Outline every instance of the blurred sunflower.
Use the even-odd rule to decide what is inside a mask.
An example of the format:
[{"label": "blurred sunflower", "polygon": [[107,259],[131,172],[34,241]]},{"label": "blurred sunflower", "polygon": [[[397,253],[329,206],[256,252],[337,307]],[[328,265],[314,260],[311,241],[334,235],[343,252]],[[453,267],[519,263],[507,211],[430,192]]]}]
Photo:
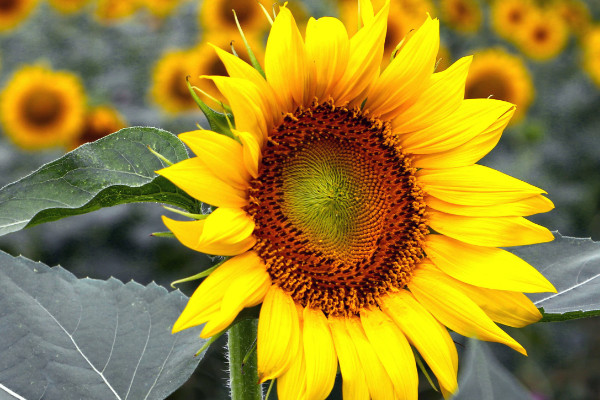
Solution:
[{"label": "blurred sunflower", "polygon": [[[238,30],[232,11],[234,9],[240,24],[244,27],[244,31],[250,35],[256,35],[267,30],[270,25],[262,9],[258,7],[256,1],[240,0],[211,0],[202,2],[199,8],[199,19],[201,27],[205,30],[210,31],[217,31],[221,33],[232,32],[237,32]],[[272,3],[265,6],[270,8]]]},{"label": "blurred sunflower", "polygon": [[138,10],[141,5],[141,0],[97,0],[96,9],[94,15],[99,22],[106,24],[114,23],[124,18],[131,16]]},{"label": "blurred sunflower", "polygon": [[521,58],[511,54],[500,48],[485,50],[475,53],[466,82],[465,93],[465,98],[470,99],[490,97],[515,104],[516,108],[511,124],[519,123],[525,115],[534,97],[534,88],[530,74],[525,64]]},{"label": "blurred sunflower", "polygon": [[440,44],[439,50],[438,51],[437,62],[435,71],[438,72],[446,70],[451,64],[451,58],[452,60],[451,54],[447,46]]},{"label": "blurred sunflower", "polygon": [[[250,59],[244,43],[239,33],[231,31],[229,35],[218,33],[209,34],[201,44],[191,51],[194,53],[194,59],[198,64],[194,66],[194,70],[206,75],[211,75],[226,76],[227,72],[216,52],[212,47],[207,45],[207,43],[220,48],[230,48],[233,44],[236,54],[245,62],[250,63]],[[202,79],[195,81],[195,86],[220,102],[227,103],[225,98],[211,80]],[[249,45],[258,61],[262,64],[264,57],[263,50],[264,46],[256,37],[245,35]],[[221,105],[209,98],[201,95],[202,98],[210,107],[221,110]]]},{"label": "blurred sunflower", "polygon": [[210,215],[195,221],[163,220],[183,245],[204,253],[231,256],[199,286],[174,326],[174,332],[205,323],[201,335],[208,338],[227,328],[242,309],[262,303],[258,325],[257,351],[260,382],[277,378],[279,399],[325,399],[332,389],[339,361],[345,398],[417,398],[418,375],[411,344],[419,351],[437,377],[445,397],[457,389],[457,351],[446,327],[460,334],[503,343],[524,354],[526,350],[493,322],[519,327],[540,319],[540,312],[521,292],[554,291],[553,286],[527,263],[501,248],[553,240],[552,233],[522,217],[554,208],[542,190],[492,169],[474,164],[494,147],[514,111],[513,104],[493,99],[464,99],[464,88],[471,57],[462,58],[443,72],[433,73],[439,46],[439,22],[430,18],[405,41],[394,60],[381,72],[389,2],[375,16],[365,0],[361,15],[365,26],[349,39],[344,25],[335,18],[310,19],[303,39],[289,9],[281,7],[269,34],[265,53],[264,78],[258,71],[228,52],[216,49],[230,76],[210,76],[228,101],[236,120],[230,136],[204,130],[179,135],[197,156],[157,171],[198,200],[217,207]]},{"label": "blurred sunflower", "polygon": [[535,8],[527,15],[522,28],[519,32],[516,43],[521,51],[530,58],[539,61],[546,61],[555,57],[563,50],[567,43],[569,32],[566,24],[560,16],[555,8],[548,7],[543,9]]},{"label": "blurred sunflower", "polygon": [[494,0],[492,4],[491,11],[492,26],[498,35],[503,38],[512,41],[516,40],[518,34],[522,28],[525,20],[535,7],[531,0]]},{"label": "blurred sunflower", "polygon": [[86,4],[90,3],[90,0],[50,0],[49,2],[51,6],[60,12],[66,14],[72,14],[78,12],[84,8]]},{"label": "blurred sunflower", "polygon": [[[390,3],[390,17],[387,25],[384,46],[384,54],[382,66],[387,65],[392,55],[397,49],[397,47],[409,32],[418,28],[427,17],[427,13],[434,14],[434,7],[432,3],[426,0],[402,0]],[[357,29],[358,2],[354,0],[343,0],[339,2],[340,14],[340,18],[348,27],[348,34],[354,34]],[[379,11],[384,4],[382,0],[373,1],[375,11]]]},{"label": "blurred sunflower", "polygon": [[87,111],[85,117],[83,125],[79,133],[71,142],[67,147],[71,150],[86,143],[94,141],[126,127],[126,123],[123,117],[114,107],[106,105],[102,105],[94,107]]},{"label": "blurred sunflower", "polygon": [[53,71],[42,66],[24,66],[13,75],[6,85],[0,97],[0,117],[5,132],[16,145],[25,149],[34,150],[58,146],[66,146],[81,129],[85,110],[85,96],[82,84],[78,77],[70,72],[62,71]]},{"label": "blurred sunflower", "polygon": [[37,5],[39,1],[37,0],[2,0],[0,3],[0,32],[4,31],[8,31],[13,29],[29,16],[32,11]]},{"label": "blurred sunflower", "polygon": [[591,15],[586,3],[579,0],[559,0],[556,6],[559,14],[573,33],[579,36],[585,33],[590,27],[592,20]]},{"label": "blurred sunflower", "polygon": [[600,87],[600,26],[596,26],[587,31],[583,41],[583,67],[592,79],[596,86]]},{"label": "blurred sunflower", "polygon": [[166,17],[174,12],[181,3],[181,0],[140,0],[140,4],[148,10],[149,10],[151,14],[162,18]]},{"label": "blurred sunflower", "polygon": [[190,76],[190,81],[194,84],[199,83],[197,78],[203,71],[199,69],[204,60],[199,59],[200,55],[193,51],[185,50],[172,50],[165,53],[156,63],[153,69],[153,73],[151,87],[151,96],[155,103],[164,110],[170,113],[176,113],[194,110],[198,110],[197,106],[189,92],[186,82],[186,77]]},{"label": "blurred sunflower", "polygon": [[440,9],[442,21],[446,23],[450,27],[455,30],[466,33],[472,33],[478,31],[482,22],[482,12],[481,7],[477,0],[440,0]]}]

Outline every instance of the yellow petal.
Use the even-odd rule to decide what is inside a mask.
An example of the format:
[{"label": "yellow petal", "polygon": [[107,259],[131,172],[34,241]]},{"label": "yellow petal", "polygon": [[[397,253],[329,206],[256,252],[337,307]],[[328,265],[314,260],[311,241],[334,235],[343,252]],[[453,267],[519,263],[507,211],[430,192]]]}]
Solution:
[{"label": "yellow petal", "polygon": [[494,205],[508,203],[527,198],[537,194],[547,193],[544,190],[488,167],[477,165],[446,169],[427,170],[423,169],[417,172],[417,179],[420,185],[427,193],[444,201],[460,205],[477,206]]},{"label": "yellow petal", "polygon": [[453,393],[457,388],[457,365],[452,361],[457,358],[456,349],[448,332],[423,306],[416,301],[411,293],[404,289],[396,293],[392,293],[382,299],[381,304],[383,309],[402,330],[412,345],[415,346],[436,376],[441,386]]},{"label": "yellow petal", "polygon": [[235,126],[237,130],[251,133],[259,144],[262,146],[266,139],[271,129],[270,120],[265,116],[269,115],[266,102],[258,86],[245,79],[220,76],[202,76],[213,81],[219,90],[227,99],[233,113],[235,120]]},{"label": "yellow petal", "polygon": [[356,100],[359,95],[364,92],[379,74],[381,61],[382,61],[389,8],[389,2],[387,2],[378,13],[372,23],[366,25],[353,36],[350,41],[350,50],[347,67],[342,77],[334,88],[332,96],[335,100],[337,106],[350,101]]},{"label": "yellow petal", "polygon": [[246,79],[252,82],[263,96],[265,101],[268,105],[270,110],[271,122],[275,125],[279,124],[282,113],[272,88],[255,68],[238,57],[211,44],[212,47],[216,50],[217,54],[223,63],[230,77]]},{"label": "yellow petal", "polygon": [[251,176],[255,178],[258,177],[258,171],[259,165],[262,159],[261,149],[259,144],[251,133],[247,132],[239,131],[235,129],[231,131],[239,138],[242,145],[242,150],[243,154],[242,156],[245,167]]},{"label": "yellow petal", "polygon": [[473,206],[459,205],[441,200],[432,196],[426,196],[425,201],[428,206],[436,210],[451,214],[478,217],[528,216],[534,214],[548,212],[554,208],[553,202],[541,195],[535,195],[530,197],[523,199],[501,204],[488,205],[482,206]]},{"label": "yellow petal", "polygon": [[248,204],[246,191],[236,188],[216,175],[208,168],[204,162],[197,157],[194,157],[180,162],[166,168],[156,171],[156,173],[166,178],[191,196],[205,203],[218,207],[242,207]]},{"label": "yellow petal", "polygon": [[264,264],[259,267],[246,270],[241,269],[237,275],[232,278],[224,294],[220,309],[217,313],[208,320],[201,333],[200,337],[207,338],[216,334],[227,328],[234,320],[243,308],[256,306],[262,302],[267,292],[271,286],[271,280]]},{"label": "yellow petal", "polygon": [[177,332],[190,327],[202,324],[208,320],[207,317],[211,315],[220,308],[223,297],[232,281],[236,277],[244,274],[249,271],[256,269],[265,269],[264,265],[256,252],[249,251],[245,253],[232,258],[226,261],[214,271],[202,282],[188,301],[188,303],[176,322],[173,328],[173,332]]},{"label": "yellow petal", "polygon": [[369,341],[365,333],[359,318],[355,317],[351,318],[345,318],[346,328],[358,354],[365,376],[370,395],[373,400],[391,400],[395,399],[395,391],[390,377],[378,357],[372,345]]},{"label": "yellow petal", "polygon": [[461,241],[478,246],[497,247],[519,246],[552,241],[554,237],[549,230],[522,217],[467,217],[443,213],[430,209],[428,213],[428,225],[437,232]]},{"label": "yellow petal", "polygon": [[472,300],[495,322],[508,326],[520,328],[540,320],[542,316],[540,312],[534,304],[524,294],[519,292],[498,290],[484,288],[471,285],[455,280],[457,288],[465,294]]},{"label": "yellow petal", "polygon": [[307,307],[303,311],[304,322],[303,343],[306,361],[306,390],[307,398],[312,399],[326,399],[333,387],[337,369],[337,359],[331,333],[325,316],[321,310],[314,309]]},{"label": "yellow petal", "polygon": [[386,115],[386,119],[393,117],[406,107],[406,103],[413,103],[429,83],[430,77],[433,73],[439,46],[439,20],[433,20],[428,16],[422,26],[409,38],[389,65],[375,81],[369,91],[365,105],[365,109],[369,110],[374,116]]},{"label": "yellow petal", "polygon": [[418,398],[418,376],[414,356],[406,338],[389,316],[388,316],[378,309],[374,308],[361,311],[361,322],[367,336],[377,355],[392,381],[398,398],[409,400]]},{"label": "yellow petal", "polygon": [[526,351],[523,347],[497,326],[485,313],[482,309],[463,293],[455,287],[448,276],[426,263],[421,263],[417,269],[408,285],[410,290],[416,298],[436,319],[456,332],[464,336],[502,343],[525,355]]},{"label": "yellow petal", "polygon": [[268,292],[262,304],[259,319],[257,341],[257,350],[259,379],[261,383],[279,376],[288,370],[297,352],[300,340],[298,313],[292,298],[278,287],[273,285]]},{"label": "yellow petal", "polygon": [[327,99],[334,87],[341,78],[348,64],[348,60],[350,47],[350,43],[346,29],[342,22],[335,18],[329,17],[325,17],[317,20],[313,18],[309,19],[306,31],[306,50],[309,62],[315,63],[315,77],[316,85],[315,96],[320,99]]},{"label": "yellow petal", "polygon": [[230,256],[240,254],[248,250],[257,242],[252,235],[255,225],[253,220],[244,210],[237,208],[218,208],[205,219],[197,221],[178,221],[163,217],[163,222],[182,244],[194,250],[208,254]]},{"label": "yellow petal", "polygon": [[466,142],[458,146],[448,150],[437,153],[413,155],[413,166],[420,168],[452,168],[472,165],[478,161],[491,151],[497,144],[505,128],[514,114],[516,108],[511,108],[491,125],[482,132]]},{"label": "yellow petal", "polygon": [[250,173],[245,167],[243,160],[243,149],[241,144],[233,138],[208,130],[199,130],[180,134],[179,138],[190,147],[190,148],[215,176],[219,176],[223,180],[235,187],[242,190],[247,189],[250,178]]},{"label": "yellow petal", "polygon": [[374,9],[371,0],[359,0],[358,2],[361,20],[364,25],[368,25],[368,24],[372,23],[375,17]]},{"label": "yellow petal", "polygon": [[[290,366],[287,371],[282,374],[277,380],[277,390],[278,398],[282,400],[303,400],[307,399],[306,392],[306,363],[303,346],[299,345],[297,350],[297,354],[292,359]],[[300,324],[300,329],[299,333],[301,338],[303,335],[302,323]]]},{"label": "yellow petal", "polygon": [[396,110],[385,115],[384,118],[389,119],[394,119],[392,122],[393,131],[398,134],[410,132],[422,129],[432,125],[445,118],[458,109],[464,99],[465,85],[467,75],[470,64],[472,60],[472,56],[462,58],[445,70],[441,72],[433,74],[429,80],[428,86],[424,89],[414,103],[407,107],[400,107]]},{"label": "yellow petal", "polygon": [[483,132],[496,122],[496,121],[515,106],[504,101],[489,99],[468,99],[462,101],[458,109],[443,119],[430,126],[417,131],[400,135],[400,141],[406,151],[415,154],[426,154],[442,152],[454,148],[467,142]]},{"label": "yellow petal", "polygon": [[556,292],[555,287],[533,267],[517,256],[504,250],[492,247],[485,247],[470,245],[443,235],[430,234],[426,236],[424,247],[427,257],[431,259],[437,267],[445,273],[461,281],[474,285],[492,289],[534,293],[535,292]]},{"label": "yellow petal", "polygon": [[310,72],[313,67],[309,64],[302,38],[292,15],[287,7],[281,7],[271,29],[267,42],[265,54],[265,72],[267,81],[273,89],[278,99],[282,112],[293,112],[298,105],[306,105],[312,102],[313,91]]},{"label": "yellow petal", "polygon": [[330,316],[328,319],[336,351],[339,361],[339,365],[343,380],[342,385],[343,398],[346,399],[369,400],[369,392],[364,372],[355,346],[345,326],[344,317],[334,317]]}]

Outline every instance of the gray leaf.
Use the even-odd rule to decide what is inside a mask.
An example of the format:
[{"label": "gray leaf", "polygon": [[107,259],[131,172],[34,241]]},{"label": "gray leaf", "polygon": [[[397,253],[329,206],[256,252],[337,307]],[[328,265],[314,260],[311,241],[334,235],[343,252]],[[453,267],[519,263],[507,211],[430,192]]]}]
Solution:
[{"label": "gray leaf", "polygon": [[153,283],[143,286],[132,281],[126,284],[112,278],[107,281],[79,279],[61,267],[51,267],[20,257],[16,258],[0,251],[0,399],[41,399],[52,400],[163,399],[184,383],[192,373],[202,357],[192,357],[205,341],[198,338],[199,329],[189,329],[173,335],[170,328],[187,302],[187,298],[180,292],[169,292]]},{"label": "gray leaf", "polygon": [[504,400],[508,399],[513,400],[532,400],[532,396],[527,391],[496,359],[495,357],[487,347],[488,345],[477,340],[469,339],[467,347],[466,355],[459,379],[459,392],[451,400]]},{"label": "gray leaf", "polygon": [[528,294],[536,306],[543,309],[544,315],[543,321],[555,321],[593,316],[600,314],[600,243],[587,239],[565,237],[555,232],[555,240],[551,242],[512,249],[510,250],[534,266],[549,280],[555,285],[558,293],[542,293]]}]

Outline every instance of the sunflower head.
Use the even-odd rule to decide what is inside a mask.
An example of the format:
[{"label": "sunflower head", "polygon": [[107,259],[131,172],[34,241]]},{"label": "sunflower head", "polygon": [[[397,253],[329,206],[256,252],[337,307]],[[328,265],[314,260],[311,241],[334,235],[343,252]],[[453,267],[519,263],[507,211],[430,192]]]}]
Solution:
[{"label": "sunflower head", "polygon": [[440,3],[440,7],[443,21],[453,29],[466,33],[470,33],[478,31],[482,22],[482,14],[481,7],[477,0],[442,0]]},{"label": "sunflower head", "polygon": [[594,27],[587,32],[583,41],[583,66],[585,70],[592,79],[596,86],[600,87],[600,27]]},{"label": "sunflower head", "polygon": [[83,9],[91,0],[50,0],[50,5],[57,10],[62,13],[67,14],[71,14],[76,13]]},{"label": "sunflower head", "polygon": [[205,323],[201,337],[210,337],[227,328],[243,308],[261,304],[257,343],[259,381],[277,378],[279,398],[326,398],[333,386],[338,364],[343,378],[344,397],[417,398],[418,376],[412,347],[419,351],[434,373],[446,397],[457,389],[457,353],[447,328],[464,335],[505,344],[524,354],[524,348],[497,326],[495,322],[517,327],[539,320],[541,314],[522,292],[553,291],[553,286],[526,262],[500,248],[553,240],[551,232],[523,217],[553,208],[543,190],[476,163],[495,146],[515,110],[514,104],[495,99],[464,99],[465,84],[472,57],[464,57],[440,72],[434,72],[439,48],[439,22],[425,15],[423,24],[403,40],[394,59],[382,69],[389,1],[378,10],[369,1],[361,0],[361,28],[351,36],[341,21],[331,17],[309,20],[302,36],[289,9],[281,6],[270,31],[264,56],[264,75],[229,52],[215,48],[229,76],[209,76],[228,103],[236,124],[226,135],[204,129],[179,135],[197,156],[157,172],[197,199],[215,207],[211,214],[189,222],[163,218],[166,225],[183,244],[197,251],[231,257],[215,270],[198,288],[172,329],[177,331]]},{"label": "sunflower head", "polygon": [[0,32],[12,30],[14,28],[27,18],[37,4],[39,0],[0,0]]},{"label": "sunflower head", "polygon": [[516,42],[519,48],[524,54],[533,59],[539,61],[546,61],[555,57],[563,50],[567,43],[569,33],[568,28],[565,22],[558,13],[556,9],[548,7],[543,9],[537,8],[530,12],[525,20],[522,28],[519,32]]},{"label": "sunflower head", "polygon": [[531,0],[494,0],[491,9],[491,13],[492,25],[499,36],[511,41],[515,41],[523,27],[525,19],[535,10],[535,6]]},{"label": "sunflower head", "polygon": [[87,110],[83,126],[79,134],[73,140],[68,147],[73,149],[86,143],[94,141],[126,127],[126,123],[123,117],[114,107],[107,105],[100,105]]},{"label": "sunflower head", "polygon": [[55,72],[43,66],[25,66],[16,72],[7,84],[1,95],[0,102],[2,123],[7,134],[15,144],[26,149],[39,149],[57,146],[64,146],[72,140],[78,133],[82,126],[85,107],[85,99],[84,90],[78,77],[69,72],[63,71]]}]

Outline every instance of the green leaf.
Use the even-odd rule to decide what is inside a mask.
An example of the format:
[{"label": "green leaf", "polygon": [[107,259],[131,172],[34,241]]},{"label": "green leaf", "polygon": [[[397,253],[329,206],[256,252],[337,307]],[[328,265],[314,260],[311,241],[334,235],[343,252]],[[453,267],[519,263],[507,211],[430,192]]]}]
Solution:
[{"label": "green leaf", "polygon": [[169,132],[155,128],[135,127],[121,130],[95,142],[86,144],[50,163],[18,181],[0,189],[0,235],[2,235],[39,224],[56,220],[69,216],[87,213],[106,207],[135,202],[159,202],[177,206],[194,213],[200,213],[200,203],[178,188],[166,179],[157,175],[154,171],[165,167],[164,163],[149,150],[148,146],[172,162],[178,162],[188,158],[186,148],[178,138]]},{"label": "green leaf", "polygon": [[0,371],[0,398],[21,399],[101,400],[110,399],[164,399],[183,384],[191,375],[204,355],[193,356],[206,340],[198,338],[200,327],[191,328],[175,334],[171,333],[172,326],[189,299],[178,291],[171,292],[153,283],[145,287],[132,281],[125,284],[113,278],[106,281],[90,279],[79,279],[61,267],[51,267],[20,257],[14,257],[0,251]]},{"label": "green leaf", "polygon": [[600,243],[588,239],[565,237],[554,231],[555,240],[551,242],[527,246],[511,249],[511,251],[537,268],[557,289],[558,293],[537,293],[528,295],[535,305],[542,310],[544,322],[566,320],[600,315]]},{"label": "green leaf", "polygon": [[459,390],[457,394],[450,399],[455,400],[470,400],[474,399],[481,400],[531,400],[532,396],[515,377],[510,374],[498,361],[488,348],[489,344],[473,339],[469,339],[467,343],[467,352],[461,371],[459,378]]}]

